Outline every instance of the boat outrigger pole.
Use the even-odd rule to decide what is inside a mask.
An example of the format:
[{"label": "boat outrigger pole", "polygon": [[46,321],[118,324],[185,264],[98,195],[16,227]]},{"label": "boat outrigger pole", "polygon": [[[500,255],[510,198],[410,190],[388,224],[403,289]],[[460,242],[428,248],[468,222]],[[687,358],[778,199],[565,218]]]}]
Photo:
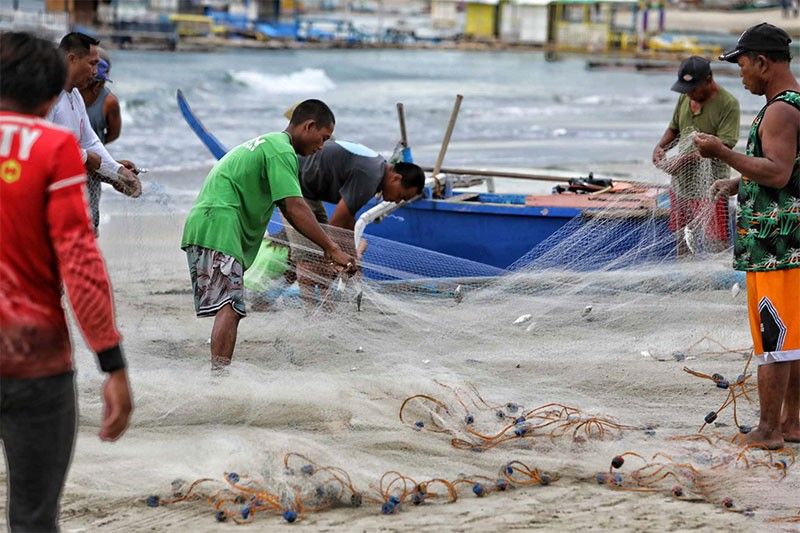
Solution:
[{"label": "boat outrigger pole", "polygon": [[408,142],[406,126],[404,110],[404,104],[398,101],[397,106],[398,117],[400,128],[400,133],[401,135],[400,142],[404,148],[409,147]]},{"label": "boat outrigger pole", "polygon": [[432,170],[433,178],[436,182],[436,188],[433,195],[435,196],[441,193],[442,186],[439,180],[438,176],[441,170],[444,160],[455,125],[460,109],[461,104],[463,100],[463,95],[457,94],[456,98],[445,135],[440,150],[439,154]]}]

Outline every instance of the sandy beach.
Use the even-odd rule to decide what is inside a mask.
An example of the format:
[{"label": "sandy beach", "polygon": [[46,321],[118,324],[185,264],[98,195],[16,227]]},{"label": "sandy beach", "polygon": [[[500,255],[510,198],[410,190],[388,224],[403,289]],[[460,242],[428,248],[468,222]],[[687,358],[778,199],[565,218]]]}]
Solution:
[{"label": "sandy beach", "polygon": [[761,22],[767,22],[782,28],[791,35],[796,36],[800,35],[800,18],[793,17],[783,18],[781,9],[737,10],[720,10],[680,9],[672,7],[667,10],[666,17],[666,31],[673,31],[707,33],[725,33],[738,35],[747,28]]},{"label": "sandy beach", "polygon": [[[404,283],[364,282],[364,310],[356,312],[357,281],[347,282],[334,311],[308,310],[289,296],[265,312],[252,310],[241,324],[234,361],[227,376],[211,376],[208,341],[213,321],[195,318],[186,258],[179,248],[183,220],[213,159],[179,117],[174,92],[182,88],[207,126],[227,146],[285,126],[285,107],[305,97],[323,97],[338,113],[337,137],[364,143],[388,155],[397,139],[396,102],[405,102],[416,162],[427,165],[436,159],[455,93],[467,96],[445,163],[473,168],[548,169],[604,173],[629,172],[644,182],[665,184],[665,176],[651,166],[651,151],[672,115],[674,73],[589,72],[582,57],[548,63],[541,54],[389,51],[360,51],[331,57],[329,51],[226,51],[203,55],[115,51],[114,88],[120,97],[125,130],[111,151],[150,169],[141,199],[133,201],[105,189],[99,243],[108,263],[136,408],[128,432],[114,444],[99,442],[102,374],[72,323],[80,411],[78,440],[62,500],[62,531],[254,531],[269,528],[311,531],[495,531],[500,530],[793,531],[798,524],[779,521],[800,511],[800,474],[793,460],[798,444],[773,455],[736,446],[739,429],[729,407],[694,441],[706,415],[722,405],[730,391],[685,372],[720,373],[732,381],[744,371],[750,343],[743,282],[731,269],[731,252],[635,267],[637,254],[664,242],[640,242],[622,262],[592,269],[586,259],[598,254],[596,232],[607,229],[603,218],[517,275],[467,286],[456,300],[456,282],[417,281],[409,266],[419,263],[439,277],[454,271],[456,259],[370,237],[370,254]],[[476,497],[468,483],[461,485],[456,503],[431,501],[382,516],[380,503],[303,513],[295,524],[286,524],[279,514],[257,513],[250,524],[217,523],[214,508],[203,498],[150,508],[148,496],[170,497],[174,481],[183,488],[201,477],[219,481],[231,471],[285,496],[298,486],[313,492],[316,480],[284,472],[283,456],[292,451],[347,471],[358,490],[375,499],[383,472],[396,471],[416,479],[494,479],[514,459],[552,474],[554,482]],[[472,427],[489,434],[504,430],[494,408],[511,402],[529,409],[556,402],[579,410],[578,420],[616,421],[622,427],[599,433],[538,431],[481,451],[454,448],[451,438],[475,439]],[[658,460],[694,473],[636,486],[634,471]],[[446,402],[448,409],[426,411],[418,404],[404,424],[398,415],[405,398],[422,393]],[[742,103],[742,132],[763,103],[732,80],[724,82]],[[735,32],[770,12],[713,14],[725,31]],[[499,192],[548,194],[553,183],[498,182]],[[620,470],[620,484],[596,482],[616,455],[634,451]],[[667,24],[710,26],[702,13],[670,10]],[[494,407],[460,404],[451,389],[472,386]],[[756,425],[758,403],[739,397],[738,424]],[[440,417],[443,433],[432,423],[415,432],[416,416]],[[6,471],[0,465],[0,502],[5,505]],[[677,483],[687,490],[681,497],[670,494]],[[477,418],[468,429],[465,414]]]},{"label": "sandy beach", "polygon": [[[627,492],[596,484],[595,473],[607,470],[611,456],[634,449],[645,456],[660,452],[696,458],[699,450],[671,441],[670,437],[695,433],[707,411],[718,408],[725,393],[681,370],[687,364],[700,371],[737,376],[746,361],[737,353],[699,355],[681,363],[670,357],[707,334],[728,346],[749,346],[743,297],[733,298],[730,290],[627,292],[608,296],[582,288],[524,295],[496,287],[476,291],[455,307],[450,300],[395,299],[374,287],[367,290],[364,313],[342,303],[334,314],[308,314],[293,306],[270,312],[254,312],[241,324],[235,362],[226,378],[210,378],[206,343],[212,322],[194,318],[186,262],[178,247],[181,215],[139,215],[132,211],[103,225],[100,240],[114,284],[118,317],[130,366],[136,409],[131,427],[119,443],[105,444],[98,440],[100,375],[82,341],[76,340],[80,420],[77,448],[63,498],[63,531],[219,531],[290,527],[306,531],[359,530],[412,531],[427,528],[455,531],[492,530],[750,530],[781,529],[767,519],[796,513],[800,478],[793,468],[782,482],[771,473],[739,466],[713,472],[713,503],[678,500],[666,493]],[[291,527],[275,515],[259,514],[251,525],[218,524],[211,507],[201,500],[148,509],[144,499],[153,493],[168,497],[173,479],[221,478],[230,470],[275,483],[282,471],[281,456],[289,451],[304,453],[321,464],[336,465],[349,471],[356,485],[368,491],[384,471],[395,469],[416,478],[493,475],[513,458],[562,476],[549,486],[516,489],[478,499],[466,489],[455,504],[430,503],[383,517],[377,504],[308,514]],[[532,406],[557,401],[637,427],[655,427],[655,437],[636,429],[582,442],[567,437],[523,440],[480,453],[454,449],[445,435],[414,431],[397,420],[402,399],[417,393],[448,397],[435,380],[457,386],[473,382],[487,400]],[[728,257],[714,257],[702,265],[676,265],[672,274],[727,271]],[[728,411],[707,434],[731,437],[737,433]],[[532,313],[537,327],[521,328],[512,323],[523,312]],[[740,404],[739,416],[753,424],[757,411],[755,405]],[[577,318],[588,300],[598,318],[589,322]],[[726,495],[735,499],[737,512],[726,512],[718,502]],[[748,506],[756,510],[753,519],[741,514]],[[716,349],[703,343],[696,350]]]}]

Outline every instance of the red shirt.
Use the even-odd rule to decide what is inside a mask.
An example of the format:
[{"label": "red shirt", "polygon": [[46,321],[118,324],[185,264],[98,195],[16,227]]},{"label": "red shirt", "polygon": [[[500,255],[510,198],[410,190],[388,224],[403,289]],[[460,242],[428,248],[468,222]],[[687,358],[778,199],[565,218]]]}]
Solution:
[{"label": "red shirt", "polygon": [[77,320],[89,346],[97,352],[113,348],[120,343],[120,336],[115,326],[112,297],[106,269],[89,222],[85,193],[86,175],[77,143],[70,132],[35,117],[0,111],[0,375],[4,378],[35,378],[60,374],[72,369],[71,344],[61,299],[63,282]]}]

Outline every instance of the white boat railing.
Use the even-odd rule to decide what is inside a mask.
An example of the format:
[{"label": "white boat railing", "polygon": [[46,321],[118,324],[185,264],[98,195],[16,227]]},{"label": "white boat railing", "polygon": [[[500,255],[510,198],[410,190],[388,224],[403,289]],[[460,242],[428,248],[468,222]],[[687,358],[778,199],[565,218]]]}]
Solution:
[{"label": "white boat railing", "polygon": [[[354,243],[357,251],[359,249],[359,245],[368,224],[385,217],[402,207],[418,199],[423,197],[423,194],[409,200],[396,203],[383,201],[363,213],[356,222],[354,228]],[[431,188],[436,185],[436,181],[432,178],[428,178],[425,183],[425,188]]]}]

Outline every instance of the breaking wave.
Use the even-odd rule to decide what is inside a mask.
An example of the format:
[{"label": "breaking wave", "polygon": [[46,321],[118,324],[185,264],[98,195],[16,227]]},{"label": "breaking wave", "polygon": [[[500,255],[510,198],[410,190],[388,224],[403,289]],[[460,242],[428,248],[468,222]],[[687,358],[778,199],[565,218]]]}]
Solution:
[{"label": "breaking wave", "polygon": [[229,72],[230,79],[234,82],[262,92],[273,94],[318,93],[328,91],[336,88],[336,84],[331,80],[323,69],[306,68],[289,74],[268,74],[251,70]]}]

